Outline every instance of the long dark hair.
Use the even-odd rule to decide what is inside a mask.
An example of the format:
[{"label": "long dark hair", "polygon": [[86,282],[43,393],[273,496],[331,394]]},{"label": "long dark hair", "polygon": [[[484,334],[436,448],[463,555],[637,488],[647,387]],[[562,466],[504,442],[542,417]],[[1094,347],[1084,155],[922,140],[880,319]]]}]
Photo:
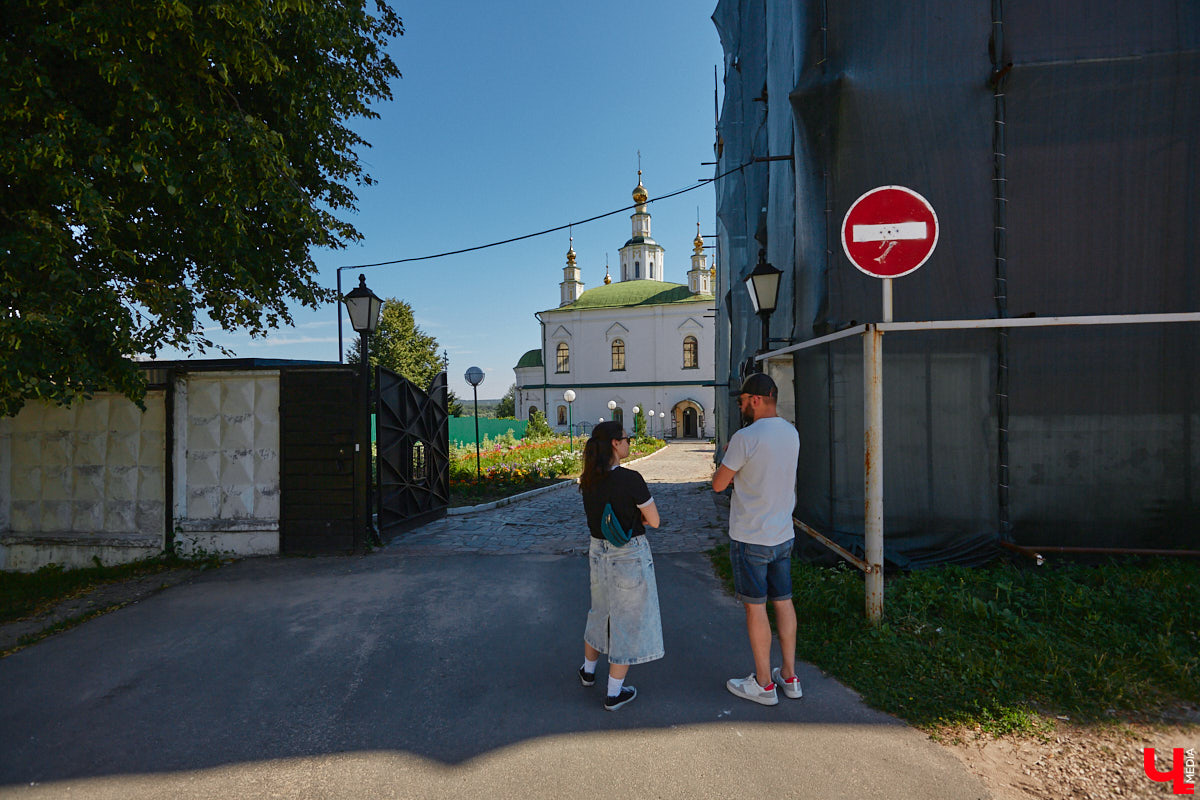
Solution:
[{"label": "long dark hair", "polygon": [[581,492],[588,492],[607,476],[610,470],[614,453],[612,444],[613,440],[624,438],[625,434],[622,424],[616,421],[608,421],[597,424],[594,428],[584,450],[583,465],[579,481]]}]

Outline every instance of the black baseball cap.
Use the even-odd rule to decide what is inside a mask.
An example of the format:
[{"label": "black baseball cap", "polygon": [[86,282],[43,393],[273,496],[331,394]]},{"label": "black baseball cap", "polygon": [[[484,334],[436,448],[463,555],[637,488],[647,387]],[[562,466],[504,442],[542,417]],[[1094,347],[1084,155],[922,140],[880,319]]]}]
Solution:
[{"label": "black baseball cap", "polygon": [[753,373],[745,378],[739,390],[731,392],[731,396],[736,397],[742,394],[770,397],[777,397],[778,391],[776,384],[770,376],[764,373]]}]

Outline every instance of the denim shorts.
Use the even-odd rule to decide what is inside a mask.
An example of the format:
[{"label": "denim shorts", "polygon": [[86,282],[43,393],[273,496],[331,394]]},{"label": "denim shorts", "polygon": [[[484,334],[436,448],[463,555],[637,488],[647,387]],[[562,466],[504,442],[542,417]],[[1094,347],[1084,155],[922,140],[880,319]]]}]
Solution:
[{"label": "denim shorts", "polygon": [[584,638],[588,645],[607,655],[609,664],[632,665],[663,658],[664,652],[661,619],[653,562],[650,547],[644,536],[635,536],[625,545],[618,548],[606,540],[592,538],[589,555],[591,598],[591,608],[588,612]]},{"label": "denim shorts", "polygon": [[770,600],[786,600],[792,598],[791,567],[791,553],[794,540],[772,546],[752,544],[731,539],[730,554],[736,598],[745,603],[760,604]]}]

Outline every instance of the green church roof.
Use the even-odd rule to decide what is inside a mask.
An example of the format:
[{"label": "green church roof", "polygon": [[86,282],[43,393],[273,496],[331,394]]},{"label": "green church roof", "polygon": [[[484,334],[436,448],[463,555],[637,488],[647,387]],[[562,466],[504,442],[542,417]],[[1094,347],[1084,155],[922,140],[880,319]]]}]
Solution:
[{"label": "green church roof", "polygon": [[532,367],[538,367],[542,366],[542,351],[539,349],[533,349],[526,352],[520,359],[515,368]]},{"label": "green church roof", "polygon": [[695,302],[712,302],[715,298],[711,294],[692,294],[686,285],[650,280],[631,280],[617,282],[587,290],[575,302],[550,311],[616,307],[647,306]]}]

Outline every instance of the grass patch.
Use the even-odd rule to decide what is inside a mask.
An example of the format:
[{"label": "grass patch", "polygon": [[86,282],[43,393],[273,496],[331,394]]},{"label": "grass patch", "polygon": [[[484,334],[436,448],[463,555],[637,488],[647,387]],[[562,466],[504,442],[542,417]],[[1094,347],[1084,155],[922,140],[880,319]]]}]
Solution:
[{"label": "grass patch", "polygon": [[170,555],[161,556],[114,566],[95,566],[71,569],[66,569],[56,564],[47,565],[32,573],[0,572],[0,623],[15,621],[39,613],[58,602],[80,595],[100,585],[156,574],[179,568],[193,568],[202,569],[217,565],[221,562],[215,557],[184,558]]},{"label": "grass patch", "polygon": [[[869,704],[929,731],[966,724],[997,734],[1039,731],[1043,714],[1066,714],[1077,720],[1102,720],[1117,714],[1151,711],[1174,699],[1200,701],[1200,564],[1183,560],[1141,559],[1092,564],[1053,563],[1039,568],[999,562],[978,569],[949,566],[891,576],[886,583],[884,622],[875,628],[865,620],[863,576],[845,563],[831,569],[794,562],[792,571],[798,620],[797,654],[860,693]],[[727,545],[711,551],[718,574],[732,587]]]}]

